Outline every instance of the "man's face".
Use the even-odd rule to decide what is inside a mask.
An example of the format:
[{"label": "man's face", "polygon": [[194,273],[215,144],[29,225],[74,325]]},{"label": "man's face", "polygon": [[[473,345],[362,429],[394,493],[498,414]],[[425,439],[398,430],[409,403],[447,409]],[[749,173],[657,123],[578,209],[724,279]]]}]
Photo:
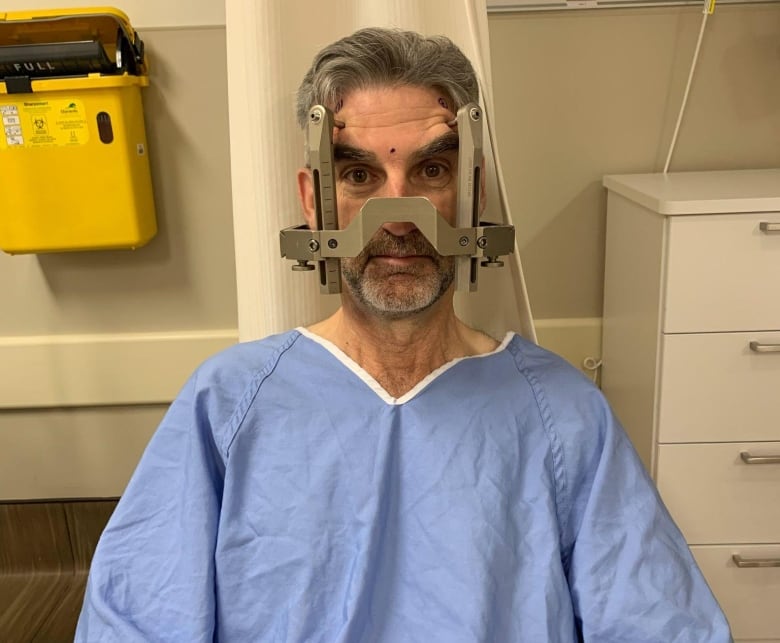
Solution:
[{"label": "man's face", "polygon": [[[455,116],[443,95],[435,90],[418,87],[403,86],[394,88],[377,88],[353,91],[334,107],[335,119],[344,122],[345,127],[334,132],[334,153],[339,225],[342,230],[352,221],[369,197],[426,196],[451,225],[455,223],[457,186],[458,136],[448,124]],[[358,257],[341,259],[344,281],[352,297],[368,311],[386,318],[402,318],[424,310],[439,300],[451,285],[455,272],[455,257],[441,257],[412,223],[395,222],[383,225]]]}]

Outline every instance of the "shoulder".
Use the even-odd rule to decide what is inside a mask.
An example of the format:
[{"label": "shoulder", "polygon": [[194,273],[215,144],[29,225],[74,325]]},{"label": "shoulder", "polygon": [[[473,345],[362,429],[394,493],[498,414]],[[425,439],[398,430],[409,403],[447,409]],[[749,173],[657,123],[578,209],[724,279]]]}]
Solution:
[{"label": "shoulder", "polygon": [[194,374],[196,380],[200,386],[216,386],[225,385],[232,386],[251,380],[265,372],[272,370],[281,357],[292,347],[301,336],[300,331],[292,330],[287,332],[270,336],[262,339],[236,344],[206,359],[196,370]]},{"label": "shoulder", "polygon": [[566,453],[567,465],[575,467],[593,463],[607,443],[621,444],[621,448],[632,449],[629,441],[602,392],[587,376],[559,356],[516,335],[507,346],[508,352],[512,355],[519,373],[524,377],[533,394],[543,423],[551,441]]},{"label": "shoulder", "polygon": [[561,420],[568,416],[593,413],[602,414],[608,406],[601,392],[585,374],[558,355],[515,334],[507,343],[506,350],[511,356],[519,373],[526,381],[533,392],[541,411],[549,421]]},{"label": "shoulder", "polygon": [[227,373],[243,373],[250,374],[264,369],[274,362],[302,336],[298,330],[291,330],[286,332],[247,342],[242,342],[229,347],[211,356],[202,363],[196,371],[201,377],[206,378],[218,377]]},{"label": "shoulder", "polygon": [[263,382],[277,367],[280,362],[302,337],[298,330],[292,330],[287,332],[270,336],[263,339],[236,344],[208,358],[193,373],[190,382],[195,394],[218,400],[237,402],[239,398],[248,394],[253,395]]},{"label": "shoulder", "polygon": [[[550,447],[556,479],[559,485],[559,507],[563,515],[568,514],[578,494],[587,494],[597,470],[604,464],[614,472],[620,470],[621,474],[615,478],[644,476],[643,469],[624,431],[615,417],[605,397],[590,379],[559,356],[520,337],[514,337],[506,347],[513,357],[518,370],[525,379],[533,394]],[[614,455],[621,464],[617,466]]]},{"label": "shoulder", "polygon": [[259,340],[236,344],[208,358],[193,373],[171,406],[164,423],[181,422],[181,418],[192,418],[201,431],[209,432],[223,456],[227,453],[228,446],[243,418],[266,378],[274,372],[280,362],[302,336],[296,329]]}]

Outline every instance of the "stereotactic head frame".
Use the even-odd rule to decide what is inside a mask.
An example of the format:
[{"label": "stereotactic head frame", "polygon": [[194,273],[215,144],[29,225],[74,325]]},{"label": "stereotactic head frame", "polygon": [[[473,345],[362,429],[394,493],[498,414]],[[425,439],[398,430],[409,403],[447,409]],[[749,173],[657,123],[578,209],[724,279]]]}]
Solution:
[{"label": "stereotactic head frame", "polygon": [[456,226],[451,226],[426,197],[369,198],[353,221],[343,230],[338,229],[333,140],[334,116],[328,108],[318,105],[310,110],[306,133],[306,153],[312,176],[315,202],[316,230],[303,225],[286,228],[280,231],[281,256],[295,261],[292,270],[307,271],[316,269],[312,262],[318,262],[321,293],[332,294],[341,292],[340,258],[357,256],[385,222],[412,222],[441,256],[458,256],[456,283],[458,290],[477,290],[478,263],[486,267],[503,267],[500,257],[514,252],[514,226],[480,222],[482,142],[482,110],[473,102],[458,110],[456,122],[459,136],[458,181]]}]

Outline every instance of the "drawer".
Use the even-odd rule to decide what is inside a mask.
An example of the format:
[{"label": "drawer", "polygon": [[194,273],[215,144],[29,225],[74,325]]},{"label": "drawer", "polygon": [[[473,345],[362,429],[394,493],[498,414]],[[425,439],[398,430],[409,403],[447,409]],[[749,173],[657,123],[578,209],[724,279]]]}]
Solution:
[{"label": "drawer", "polygon": [[740,640],[780,641],[780,567],[748,568],[739,568],[731,557],[736,554],[746,559],[767,559],[780,561],[780,544],[753,546],[693,546],[691,550],[728,619],[735,639]]},{"label": "drawer", "polygon": [[742,451],[753,456],[780,456],[780,442],[759,442],[754,443],[696,444],[659,445],[656,464],[656,479],[659,490],[670,512],[690,544],[749,543],[780,543],[780,464],[746,464],[740,455]]},{"label": "drawer", "polygon": [[[776,393],[780,390],[780,352],[771,352],[772,347],[780,349],[780,332],[750,332],[679,335],[664,335],[662,339],[658,404],[658,441],[662,443],[679,442],[756,441],[780,440],[780,401]],[[750,349],[751,342],[759,342],[758,351]]]},{"label": "drawer", "polygon": [[765,213],[683,216],[668,217],[667,266],[662,318],[662,328],[664,333],[763,330],[780,330],[780,233],[762,232],[759,225],[763,222],[780,223],[780,213]]}]

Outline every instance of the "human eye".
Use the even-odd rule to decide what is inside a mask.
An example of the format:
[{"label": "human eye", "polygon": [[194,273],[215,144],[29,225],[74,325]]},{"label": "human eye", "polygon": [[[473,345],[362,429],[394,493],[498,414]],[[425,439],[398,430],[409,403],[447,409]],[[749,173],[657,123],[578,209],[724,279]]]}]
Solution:
[{"label": "human eye", "polygon": [[364,197],[372,192],[378,185],[380,181],[380,176],[375,169],[364,164],[347,164],[337,169],[338,184],[340,189],[347,195],[352,195],[356,197]]},{"label": "human eye", "polygon": [[428,160],[420,164],[417,174],[420,181],[427,186],[438,187],[444,187],[449,184],[452,174],[451,165],[447,162],[436,160]]},{"label": "human eye", "polygon": [[424,172],[426,178],[432,179],[439,178],[442,174],[444,170],[440,164],[432,163],[424,166],[423,172]]},{"label": "human eye", "polygon": [[369,182],[370,174],[368,170],[364,167],[351,167],[353,168],[348,168],[342,172],[341,177],[343,181],[356,186],[364,185]]}]

